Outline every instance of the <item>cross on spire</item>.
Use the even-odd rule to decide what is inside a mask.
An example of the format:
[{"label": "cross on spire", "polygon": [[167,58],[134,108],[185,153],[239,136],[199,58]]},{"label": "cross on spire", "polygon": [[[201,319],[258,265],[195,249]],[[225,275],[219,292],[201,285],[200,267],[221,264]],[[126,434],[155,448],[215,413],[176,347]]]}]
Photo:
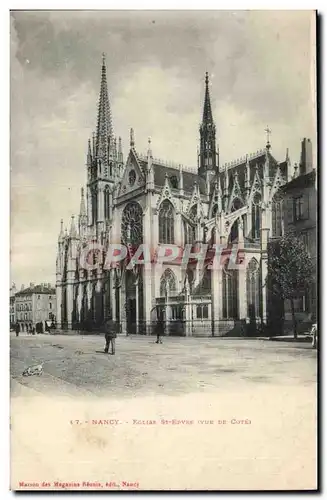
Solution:
[{"label": "cross on spire", "polygon": [[272,131],[271,130],[268,126],[268,124],[265,130],[265,131],[267,135],[267,146],[269,149],[270,145],[270,136]]}]

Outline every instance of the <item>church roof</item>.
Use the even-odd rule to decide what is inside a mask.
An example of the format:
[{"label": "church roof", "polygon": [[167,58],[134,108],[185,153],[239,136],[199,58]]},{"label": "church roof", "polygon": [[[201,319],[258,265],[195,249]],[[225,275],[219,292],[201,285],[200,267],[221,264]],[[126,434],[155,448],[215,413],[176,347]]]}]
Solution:
[{"label": "church roof", "polygon": [[[237,171],[240,185],[244,185],[246,173],[246,157],[243,157],[234,161],[224,164],[220,172],[220,176],[222,188],[224,186],[225,168],[227,166],[228,176],[232,177]],[[253,181],[257,167],[260,178],[264,177],[263,176],[263,169],[266,159],[266,150],[265,149],[257,151],[255,154],[248,155],[248,159],[250,168],[250,184]],[[269,170],[268,174],[270,179],[274,178],[278,165],[278,163],[274,157],[268,151],[269,165]],[[282,168],[285,170],[285,167]]]},{"label": "church roof", "polygon": [[[164,162],[157,161],[153,158],[154,182],[155,186],[163,187],[165,183],[166,173],[171,183],[171,186],[174,190],[174,179],[178,183],[176,187],[177,188],[179,184],[180,174],[180,169],[176,166],[171,166],[164,164]],[[182,169],[183,181],[183,190],[191,193],[193,190],[196,181],[199,186],[200,194],[206,194],[206,184],[204,179],[198,175],[197,171],[187,170]],[[144,171],[147,165],[147,161],[143,158],[138,157],[141,166]]]}]

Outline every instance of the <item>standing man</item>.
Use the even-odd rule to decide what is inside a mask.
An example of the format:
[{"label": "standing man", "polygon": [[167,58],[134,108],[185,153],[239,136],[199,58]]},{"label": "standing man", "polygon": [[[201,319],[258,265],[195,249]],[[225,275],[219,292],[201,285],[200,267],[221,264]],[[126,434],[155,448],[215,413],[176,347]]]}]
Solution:
[{"label": "standing man", "polygon": [[20,332],[20,327],[18,322],[17,321],[15,329],[16,335],[16,337],[18,337]]},{"label": "standing man", "polygon": [[105,338],[106,342],[105,349],[105,353],[109,353],[110,346],[111,346],[111,350],[110,354],[115,356],[115,340],[117,336],[117,327],[116,322],[111,319],[106,320],[105,329]]}]

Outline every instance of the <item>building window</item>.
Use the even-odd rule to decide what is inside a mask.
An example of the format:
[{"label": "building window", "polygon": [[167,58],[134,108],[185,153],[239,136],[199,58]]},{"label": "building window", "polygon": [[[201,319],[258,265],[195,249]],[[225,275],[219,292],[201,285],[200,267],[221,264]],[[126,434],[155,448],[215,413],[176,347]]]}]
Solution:
[{"label": "building window", "polygon": [[282,228],[283,206],[283,200],[279,199],[273,199],[272,204],[272,236],[277,238],[282,236]]},{"label": "building window", "polygon": [[196,238],[196,229],[195,227],[190,225],[186,222],[184,220],[184,240],[185,244],[192,244],[195,242]]},{"label": "building window", "polygon": [[172,205],[169,200],[164,200],[160,207],[159,216],[159,243],[170,244],[174,243],[174,210]]},{"label": "building window", "polygon": [[49,303],[49,309],[52,309],[52,303]]},{"label": "building window", "polygon": [[38,300],[40,300],[40,295],[38,295]]},{"label": "building window", "polygon": [[181,307],[182,306],[172,306],[171,309],[171,319],[174,320],[182,320],[183,318],[183,311]]},{"label": "building window", "polygon": [[170,177],[170,183],[172,188],[177,189],[178,189],[178,181],[177,176],[174,175]]},{"label": "building window", "polygon": [[223,269],[223,319],[234,319],[238,317],[238,271],[235,269],[228,269],[228,262]]},{"label": "building window", "polygon": [[294,221],[304,220],[308,218],[308,205],[307,201],[309,201],[302,196],[300,196],[293,199],[293,215]]},{"label": "building window", "polygon": [[176,292],[176,279],[174,273],[170,270],[172,269],[166,269],[161,277],[160,282],[160,296],[162,297],[169,296],[175,294],[171,292]]},{"label": "building window", "polygon": [[[184,240],[185,244],[192,244],[195,242],[196,238],[196,227],[191,225],[186,222],[184,222]],[[193,205],[189,213],[189,217],[191,221],[195,224],[196,223],[197,215],[197,205]]]},{"label": "building window", "polygon": [[248,315],[249,318],[256,318],[260,316],[260,269],[257,260],[253,258],[250,262],[247,268],[247,293]]},{"label": "building window", "polygon": [[208,306],[207,304],[205,305],[198,305],[196,309],[196,318],[199,319],[208,319]]}]

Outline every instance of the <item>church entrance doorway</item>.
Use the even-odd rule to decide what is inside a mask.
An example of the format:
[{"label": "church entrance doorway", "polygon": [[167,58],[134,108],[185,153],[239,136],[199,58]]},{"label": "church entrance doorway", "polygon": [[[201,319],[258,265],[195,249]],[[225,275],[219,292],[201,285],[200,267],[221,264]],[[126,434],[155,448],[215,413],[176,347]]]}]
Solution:
[{"label": "church entrance doorway", "polygon": [[127,332],[130,333],[136,333],[136,298],[128,298],[127,301],[127,309],[126,313],[127,319]]}]

